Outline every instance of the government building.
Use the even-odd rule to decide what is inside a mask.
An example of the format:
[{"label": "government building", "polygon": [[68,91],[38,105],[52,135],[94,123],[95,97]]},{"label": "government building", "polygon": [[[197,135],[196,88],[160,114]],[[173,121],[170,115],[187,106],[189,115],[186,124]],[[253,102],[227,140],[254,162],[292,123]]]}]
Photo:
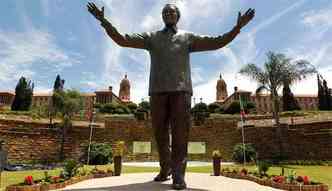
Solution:
[{"label": "government building", "polygon": [[[225,108],[229,107],[233,101],[239,101],[240,97],[242,101],[247,102],[252,102],[255,104],[257,113],[262,113],[260,114],[268,113],[272,113],[272,99],[270,95],[271,94],[253,94],[252,92],[244,90],[240,90],[236,87],[234,87],[234,92],[229,96],[228,97],[227,90],[227,85],[221,75],[220,76],[217,82],[216,89],[216,99],[215,103],[217,103],[221,105]],[[294,97],[297,101],[299,105],[302,110],[317,110],[318,108],[318,96],[316,95],[294,95]],[[279,107],[279,111],[282,111],[282,105],[281,96],[279,96],[280,103]]]}]

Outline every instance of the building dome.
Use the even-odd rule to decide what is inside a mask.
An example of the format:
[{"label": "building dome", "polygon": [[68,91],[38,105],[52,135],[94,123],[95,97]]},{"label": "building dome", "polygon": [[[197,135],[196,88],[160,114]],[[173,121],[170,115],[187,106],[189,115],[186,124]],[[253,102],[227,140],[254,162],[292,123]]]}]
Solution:
[{"label": "building dome", "polygon": [[120,86],[119,97],[122,101],[127,102],[131,101],[130,100],[130,82],[127,77],[127,75],[126,73],[124,79],[121,80]]}]

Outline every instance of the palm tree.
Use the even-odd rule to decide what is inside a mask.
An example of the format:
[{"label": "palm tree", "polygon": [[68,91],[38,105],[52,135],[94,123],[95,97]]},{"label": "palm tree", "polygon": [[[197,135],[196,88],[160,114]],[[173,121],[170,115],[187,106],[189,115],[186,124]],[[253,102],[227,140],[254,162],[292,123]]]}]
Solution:
[{"label": "palm tree", "polygon": [[307,61],[301,60],[293,62],[283,54],[277,54],[273,52],[267,52],[267,60],[264,64],[264,68],[261,68],[251,63],[246,65],[241,69],[239,73],[247,76],[258,82],[259,85],[256,91],[258,93],[265,89],[269,92],[273,103],[272,105],[273,117],[275,121],[279,133],[280,149],[280,154],[282,154],[280,130],[279,109],[279,100],[278,91],[285,83],[290,85],[305,78],[307,76],[311,74],[316,73],[316,69]]}]

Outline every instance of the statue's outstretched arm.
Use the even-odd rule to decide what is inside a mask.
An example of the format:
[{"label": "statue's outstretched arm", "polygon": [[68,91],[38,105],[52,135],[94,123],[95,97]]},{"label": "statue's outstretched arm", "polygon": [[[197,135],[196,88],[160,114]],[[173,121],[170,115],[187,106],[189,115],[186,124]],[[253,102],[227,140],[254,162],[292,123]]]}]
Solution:
[{"label": "statue's outstretched arm", "polygon": [[104,8],[103,6],[100,10],[94,3],[89,2],[87,6],[88,10],[96,19],[100,21],[102,26],[103,26],[107,33],[112,39],[115,42],[120,46],[126,47],[147,49],[146,44],[147,34],[142,34],[122,35],[104,16]]},{"label": "statue's outstretched arm", "polygon": [[191,36],[190,51],[193,52],[202,51],[215,50],[221,48],[225,46],[233,40],[240,32],[241,28],[248,24],[250,20],[254,17],[255,13],[255,9],[248,9],[244,15],[243,15],[239,12],[237,23],[235,27],[230,31],[221,36],[214,37],[208,36],[203,36],[192,34]]}]

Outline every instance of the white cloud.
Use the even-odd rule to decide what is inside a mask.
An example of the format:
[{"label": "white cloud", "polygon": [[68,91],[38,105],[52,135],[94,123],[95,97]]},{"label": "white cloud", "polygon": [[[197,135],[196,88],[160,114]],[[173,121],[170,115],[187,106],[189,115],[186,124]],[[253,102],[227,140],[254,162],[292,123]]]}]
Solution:
[{"label": "white cloud", "polygon": [[329,8],[330,9],[325,9],[317,11],[318,10],[314,10],[304,13],[303,16],[303,20],[302,22],[306,25],[311,26],[309,27],[325,26],[332,26],[332,22],[331,18],[332,14],[332,10]]},{"label": "white cloud", "polygon": [[266,28],[276,21],[280,20],[280,18],[297,8],[305,3],[308,0],[300,0],[295,3],[287,8],[270,17],[266,19],[261,23],[254,27],[254,29],[252,29],[251,33],[254,34]]},{"label": "white cloud", "polygon": [[326,8],[316,11],[318,10],[313,10],[306,12],[302,14],[302,23],[311,30],[311,34],[318,39],[322,38],[331,28],[332,26],[332,19],[331,21],[332,13],[332,9],[331,11],[332,6],[328,6],[328,8]]},{"label": "white cloud", "polygon": [[10,88],[8,84],[13,84],[23,75],[32,79],[36,74],[37,68],[41,66],[49,68],[52,71],[60,71],[75,64],[80,63],[80,60],[77,59],[78,55],[71,55],[63,50],[56,44],[53,36],[48,32],[32,29],[25,32],[17,33],[19,32],[10,32],[0,31],[0,80],[2,84],[2,87]]},{"label": "white cloud", "polygon": [[[318,44],[313,45],[307,42],[303,42],[300,47],[294,47],[285,51],[286,55],[295,60],[303,59],[308,61],[317,68],[318,72],[324,77],[329,84],[332,84],[332,67],[330,64],[332,60],[330,56],[332,53],[332,43]],[[314,75],[302,81],[297,83],[292,87],[294,93],[299,94],[317,94],[317,81]]]}]

